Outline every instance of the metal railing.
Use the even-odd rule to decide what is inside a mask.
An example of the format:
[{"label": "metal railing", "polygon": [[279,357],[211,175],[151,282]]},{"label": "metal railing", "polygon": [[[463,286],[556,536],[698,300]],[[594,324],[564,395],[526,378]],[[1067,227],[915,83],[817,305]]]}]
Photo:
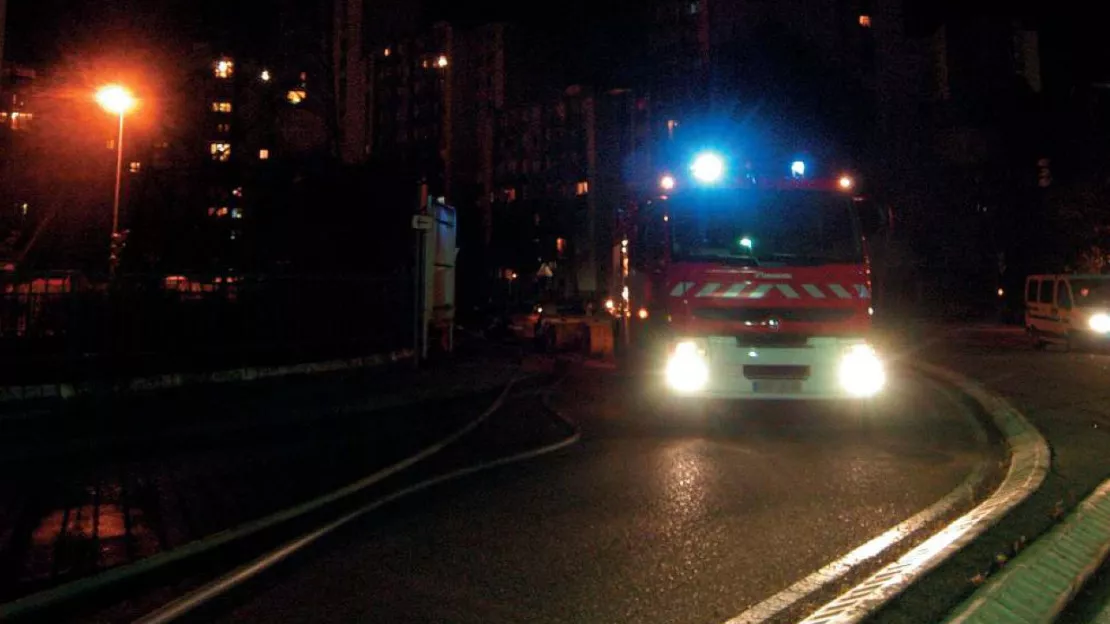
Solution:
[{"label": "metal railing", "polygon": [[253,276],[218,277],[166,276],[120,276],[110,286],[68,276],[40,276],[0,281],[0,384],[40,376],[39,371],[50,372],[49,378],[74,378],[206,368],[357,355],[399,348],[411,342],[412,298],[410,276],[403,274],[385,277]]}]

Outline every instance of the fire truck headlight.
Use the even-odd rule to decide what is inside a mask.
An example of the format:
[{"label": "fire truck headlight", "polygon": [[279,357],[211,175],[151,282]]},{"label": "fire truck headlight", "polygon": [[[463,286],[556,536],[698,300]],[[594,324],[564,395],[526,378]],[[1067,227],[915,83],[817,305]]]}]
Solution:
[{"label": "fire truck headlight", "polygon": [[696,392],[704,388],[708,382],[709,374],[708,362],[705,357],[705,350],[697,343],[693,341],[681,341],[676,345],[667,362],[665,370],[665,377],[667,385],[673,390],[680,393],[691,393]]},{"label": "fire truck headlight", "polygon": [[1096,313],[1089,318],[1088,324],[1091,330],[1101,334],[1110,333],[1110,315],[1103,313]]},{"label": "fire truck headlight", "polygon": [[724,160],[718,155],[711,152],[699,154],[694,160],[691,167],[691,171],[694,177],[701,182],[710,183],[718,181],[722,176],[724,172]]},{"label": "fire truck headlight", "polygon": [[876,395],[885,385],[886,377],[883,363],[873,348],[865,344],[856,344],[849,348],[847,352],[842,356],[839,371],[839,380],[843,389],[851,395],[857,397],[870,397]]}]

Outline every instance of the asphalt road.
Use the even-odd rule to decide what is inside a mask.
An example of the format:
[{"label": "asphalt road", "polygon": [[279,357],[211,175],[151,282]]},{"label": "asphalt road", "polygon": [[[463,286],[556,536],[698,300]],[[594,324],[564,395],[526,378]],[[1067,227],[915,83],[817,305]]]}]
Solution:
[{"label": "asphalt road", "polygon": [[[890,399],[865,412],[776,405],[729,414],[723,427],[715,430],[669,418],[640,391],[645,379],[600,371],[580,371],[563,385],[554,402],[583,428],[583,441],[563,452],[485,473],[411,497],[326,540],[218,605],[218,609],[197,615],[203,621],[252,622],[297,621],[310,622],[717,622],[739,613],[924,508],[954,489],[979,462],[996,463],[998,448],[982,436],[960,399],[926,380],[893,379]],[[518,427],[545,416],[522,407],[497,417]]]}]

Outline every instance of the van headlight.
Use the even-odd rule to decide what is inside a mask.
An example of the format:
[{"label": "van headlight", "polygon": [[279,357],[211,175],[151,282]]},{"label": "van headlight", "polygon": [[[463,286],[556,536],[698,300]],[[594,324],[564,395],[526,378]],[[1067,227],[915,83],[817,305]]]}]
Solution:
[{"label": "van headlight", "polygon": [[873,348],[866,344],[857,344],[852,346],[842,355],[839,367],[839,380],[842,387],[848,394],[857,397],[870,397],[876,395],[884,387],[886,379],[883,363]]},{"label": "van headlight", "polygon": [[1110,315],[1103,313],[1095,313],[1089,319],[1088,324],[1091,330],[1101,334],[1105,334],[1110,332]]},{"label": "van headlight", "polygon": [[696,342],[691,340],[685,340],[677,343],[668,359],[665,370],[665,379],[668,386],[673,390],[680,393],[692,393],[701,390],[707,385],[709,377],[709,369],[704,348]]}]

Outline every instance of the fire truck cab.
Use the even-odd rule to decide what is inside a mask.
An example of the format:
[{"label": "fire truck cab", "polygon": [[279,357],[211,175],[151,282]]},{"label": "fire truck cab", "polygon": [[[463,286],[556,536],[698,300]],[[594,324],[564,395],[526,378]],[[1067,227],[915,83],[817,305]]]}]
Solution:
[{"label": "fire truck cab", "polygon": [[724,157],[711,153],[698,155],[684,177],[667,172],[659,181],[663,193],[656,203],[665,223],[663,263],[652,295],[654,308],[665,317],[665,351],[661,378],[669,393],[677,397],[736,399],[854,399],[872,397],[881,391],[885,382],[884,364],[868,340],[872,314],[870,269],[857,206],[863,200],[855,194],[855,181],[848,175],[813,180],[798,174],[799,163],[792,163],[789,176],[759,178],[750,174],[731,175]]}]

